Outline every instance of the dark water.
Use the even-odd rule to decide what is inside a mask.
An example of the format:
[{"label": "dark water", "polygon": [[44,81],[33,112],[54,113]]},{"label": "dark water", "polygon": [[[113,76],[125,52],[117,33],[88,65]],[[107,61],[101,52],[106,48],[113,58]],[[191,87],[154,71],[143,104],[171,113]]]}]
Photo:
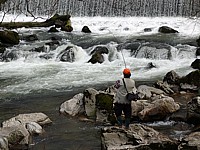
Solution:
[{"label": "dark water", "polygon": [[12,98],[9,102],[8,100],[0,103],[0,120],[1,122],[22,113],[42,112],[46,114],[53,122],[52,124],[44,127],[45,133],[42,135],[34,137],[34,144],[29,148],[32,150],[80,150],[100,150],[100,140],[99,129],[101,128],[94,124],[80,121],[74,118],[68,116],[60,115],[59,112],[59,107],[61,103],[71,98],[76,94],[81,92],[87,87],[79,87],[81,88],[74,89],[74,91],[63,93],[49,93],[49,95],[41,95],[43,94],[37,95],[21,96],[17,98]]},{"label": "dark water", "polygon": [[[11,99],[7,98],[7,100],[0,103],[0,120],[1,122],[22,113],[42,112],[46,114],[54,122],[50,125],[44,126],[45,132],[44,134],[37,136],[33,138],[33,143],[29,149],[32,150],[100,150],[101,148],[100,129],[104,126],[99,126],[96,124],[89,122],[82,122],[75,118],[69,116],[59,115],[59,108],[60,104],[67,100],[71,99],[74,95],[83,92],[87,87],[82,87],[76,88],[71,91],[52,93],[52,92],[44,94],[45,93],[35,94],[33,93],[28,95],[12,97]],[[180,138],[184,132],[192,127],[184,123],[178,123],[172,124],[160,125],[156,122],[156,126],[152,126],[159,131],[169,135],[172,137]],[[98,89],[96,90],[104,89],[113,83],[104,83],[106,84],[96,85],[92,88]],[[173,96],[181,102],[186,102],[192,97],[192,95],[187,98],[187,101],[185,96]],[[142,84],[151,85],[155,82],[153,81],[136,81],[137,85],[138,86]]]}]

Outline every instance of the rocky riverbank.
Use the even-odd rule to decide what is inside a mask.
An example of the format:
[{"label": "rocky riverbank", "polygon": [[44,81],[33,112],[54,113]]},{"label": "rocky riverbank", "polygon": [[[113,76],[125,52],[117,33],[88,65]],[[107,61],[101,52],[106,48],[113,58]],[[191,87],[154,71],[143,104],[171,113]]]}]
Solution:
[{"label": "rocky riverbank", "polygon": [[[71,99],[60,105],[60,112],[63,114],[67,114],[73,116],[79,116],[81,120],[102,123],[105,127],[101,131],[102,149],[116,150],[129,149],[174,149],[197,148],[199,147],[198,140],[200,139],[200,135],[198,131],[198,128],[200,117],[198,108],[200,104],[199,90],[200,84],[200,74],[199,69],[183,77],[179,77],[174,71],[168,72],[162,81],[156,82],[153,86],[143,85],[139,85],[138,90],[140,99],[136,101],[132,101],[132,121],[130,130],[126,130],[115,126],[116,122],[113,110],[113,102],[116,90],[113,85],[104,90],[98,91],[92,88],[88,88],[82,93],[77,94]],[[184,122],[189,125],[184,128],[188,131],[177,137],[173,137],[156,130],[152,127],[148,126],[148,123],[156,122],[157,121],[172,121],[178,126],[179,122]]]}]

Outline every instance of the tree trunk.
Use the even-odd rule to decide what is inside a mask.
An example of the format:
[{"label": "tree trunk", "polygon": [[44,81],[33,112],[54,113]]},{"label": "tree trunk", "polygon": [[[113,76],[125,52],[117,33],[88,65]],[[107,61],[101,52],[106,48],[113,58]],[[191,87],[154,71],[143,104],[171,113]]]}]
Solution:
[{"label": "tree trunk", "polygon": [[0,23],[0,27],[6,28],[9,29],[13,29],[25,27],[25,28],[38,27],[49,27],[57,24],[55,23],[57,22],[61,22],[64,27],[65,25],[69,20],[71,16],[69,15],[61,15],[55,14],[54,16],[49,19],[45,20],[47,21],[41,22],[4,22]]}]

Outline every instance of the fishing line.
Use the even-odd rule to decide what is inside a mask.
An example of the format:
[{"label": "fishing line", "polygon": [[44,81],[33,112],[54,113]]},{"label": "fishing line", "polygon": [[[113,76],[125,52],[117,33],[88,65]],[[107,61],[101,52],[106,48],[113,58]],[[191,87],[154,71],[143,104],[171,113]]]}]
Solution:
[{"label": "fishing line", "polygon": [[[117,37],[108,29],[106,30],[108,30],[111,35],[112,33],[112,35],[117,42],[118,43],[120,43]],[[120,50],[120,51],[122,55],[123,61],[126,69],[126,63],[122,50]]]}]

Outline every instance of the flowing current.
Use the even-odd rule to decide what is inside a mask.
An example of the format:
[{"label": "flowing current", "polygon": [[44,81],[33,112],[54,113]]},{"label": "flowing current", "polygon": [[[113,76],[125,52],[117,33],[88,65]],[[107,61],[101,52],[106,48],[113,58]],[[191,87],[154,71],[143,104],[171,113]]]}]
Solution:
[{"label": "flowing current", "polygon": [[[59,107],[62,102],[71,98],[71,97],[89,87],[100,88],[104,88],[115,83],[115,81],[122,77],[122,71],[125,66],[131,69],[132,76],[136,81],[136,83],[141,82],[146,83],[150,81],[161,80],[168,71],[175,70],[180,76],[184,76],[193,70],[190,65],[196,58],[195,54],[196,50],[196,40],[199,36],[200,30],[200,25],[197,19],[192,19],[176,17],[169,18],[165,17],[146,18],[144,17],[82,17],[72,17],[71,20],[74,30],[70,33],[60,31],[57,33],[48,33],[49,28],[26,28],[16,29],[22,39],[18,45],[6,49],[7,54],[7,61],[0,62],[0,98],[1,102],[0,109],[1,115],[0,120],[3,121],[20,113],[37,112],[45,112],[53,121],[53,125],[45,128],[46,134],[36,138],[32,149],[38,150],[73,149],[85,149],[100,150],[100,145],[99,128],[89,123],[82,123],[76,120],[63,116],[58,116]],[[98,63],[94,64],[87,62],[91,57],[91,53],[97,46],[106,47],[110,53],[104,55],[104,62],[101,64]],[[71,46],[74,53],[74,58],[73,62],[64,62],[60,60],[61,53]],[[180,33],[172,34],[162,34],[158,33],[158,28],[165,25],[176,29]],[[22,16],[5,15],[4,21],[30,21],[33,19]],[[28,42],[22,38],[32,34],[36,34],[39,40],[32,42]],[[86,25],[87,25],[93,33],[87,34],[81,32],[82,27]],[[59,44],[53,46],[46,44],[52,41],[52,37],[58,39]],[[147,68],[150,62],[157,66],[154,68]],[[148,32],[144,32],[145,27],[151,30]],[[42,51],[37,52],[37,49],[42,47]]]},{"label": "flowing current", "polygon": [[[48,92],[70,91],[77,87],[84,86],[88,87],[93,85],[113,83],[122,76],[122,70],[126,66],[131,69],[133,78],[140,81],[155,80],[162,79],[167,72],[174,70],[181,76],[185,75],[193,69],[190,66],[192,62],[196,59],[195,55],[196,47],[186,44],[198,37],[199,27],[197,20],[182,18],[148,18],[138,17],[122,18],[96,17],[92,18],[88,17],[83,18],[73,17],[71,19],[74,29],[72,33],[61,32],[55,33],[47,33],[49,28],[21,29],[17,30],[22,37],[27,35],[34,34],[38,36],[39,40],[32,42],[28,42],[21,40],[19,45],[7,49],[8,52],[13,52],[16,58],[9,62],[0,62],[0,69],[1,89],[0,87],[1,98],[3,99],[14,94],[29,94],[33,93],[38,94]],[[91,58],[90,53],[96,46],[104,46],[109,50],[109,54],[104,54],[104,62],[101,64],[92,64],[87,62]],[[69,46],[73,46],[75,50],[75,62],[63,62],[58,59],[60,53]],[[181,33],[170,35],[166,35],[158,34],[158,27],[163,25],[167,25],[179,31]],[[146,51],[146,53],[152,53],[148,57],[144,54],[140,53],[136,57],[132,55],[131,51],[133,51],[131,44],[136,44],[137,39],[145,41],[136,48],[142,47],[140,51]],[[50,46],[44,44],[49,42],[51,37],[59,37],[60,45],[50,48]],[[88,25],[92,33],[88,34],[82,33],[81,30],[84,25]],[[31,50],[43,46],[44,46],[45,51],[37,53]],[[159,46],[148,46],[149,41],[155,41],[163,44],[156,44]],[[172,56],[169,60],[165,53],[166,49],[169,49]],[[151,61],[157,68],[147,69],[146,68]],[[144,28],[151,28],[152,32],[144,32]],[[44,54],[52,57],[49,59],[43,59]],[[16,19],[22,20],[26,18],[20,17]],[[125,59],[125,63],[123,60],[123,55]],[[12,19],[9,15],[7,18]],[[159,51],[165,51],[162,53]]]}]

